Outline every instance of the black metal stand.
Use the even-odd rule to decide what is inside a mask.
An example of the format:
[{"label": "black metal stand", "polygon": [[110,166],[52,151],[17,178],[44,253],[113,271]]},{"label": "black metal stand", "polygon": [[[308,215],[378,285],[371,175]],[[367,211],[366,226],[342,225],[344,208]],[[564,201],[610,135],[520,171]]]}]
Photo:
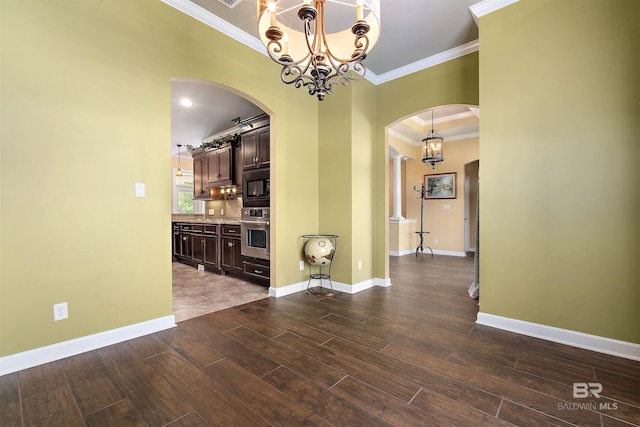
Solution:
[{"label": "black metal stand", "polygon": [[424,184],[423,182],[420,191],[414,186],[413,190],[420,193],[421,204],[420,225],[420,231],[414,233],[419,235],[420,240],[418,245],[416,249],[416,258],[419,252],[423,253],[425,245],[430,251],[433,258],[433,252],[432,248],[424,244],[424,234],[430,234],[430,232],[423,230],[423,215],[424,207],[425,191]]},{"label": "black metal stand", "polygon": [[[307,260],[309,271],[309,279],[306,290],[306,294],[311,294],[329,296],[333,296],[337,292],[333,288],[331,280],[331,267],[333,263],[333,260],[327,265],[328,273],[322,273],[323,266],[313,264]],[[312,235],[303,235],[304,242],[302,247],[305,248],[308,240],[312,238],[324,237],[330,240],[334,249],[334,258],[337,247],[337,241],[338,235],[322,234],[316,234]],[[318,292],[311,287],[311,279],[320,280],[319,288]],[[323,292],[322,280],[329,280],[330,290],[329,292]],[[317,273],[313,273],[312,266],[317,267]]]}]

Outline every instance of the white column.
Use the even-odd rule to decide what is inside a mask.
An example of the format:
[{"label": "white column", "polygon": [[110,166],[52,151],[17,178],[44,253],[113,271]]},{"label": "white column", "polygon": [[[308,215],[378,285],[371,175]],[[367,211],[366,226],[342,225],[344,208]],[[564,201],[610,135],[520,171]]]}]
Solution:
[{"label": "white column", "polygon": [[394,157],[393,189],[394,187],[393,210],[394,213],[392,219],[405,219],[402,215],[401,209],[402,205],[402,197],[401,174],[401,164],[403,156],[399,154]]}]

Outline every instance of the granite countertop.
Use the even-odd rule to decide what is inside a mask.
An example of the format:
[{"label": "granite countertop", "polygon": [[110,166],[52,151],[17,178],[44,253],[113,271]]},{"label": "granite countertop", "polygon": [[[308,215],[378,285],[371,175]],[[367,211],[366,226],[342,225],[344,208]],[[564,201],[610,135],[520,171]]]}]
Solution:
[{"label": "granite countertop", "polygon": [[205,224],[228,224],[239,225],[240,223],[239,219],[179,219],[177,220],[173,219],[172,222],[188,223]]}]

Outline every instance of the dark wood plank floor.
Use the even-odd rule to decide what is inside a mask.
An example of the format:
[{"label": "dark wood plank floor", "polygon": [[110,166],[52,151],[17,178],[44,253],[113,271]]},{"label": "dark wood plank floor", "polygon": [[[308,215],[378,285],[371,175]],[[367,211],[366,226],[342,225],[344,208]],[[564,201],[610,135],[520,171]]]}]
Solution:
[{"label": "dark wood plank floor", "polygon": [[[392,287],[371,289],[355,295],[339,294],[331,297],[303,294],[265,299],[181,322],[176,328],[0,377],[0,426],[266,426],[424,426],[457,425],[463,426],[506,425],[537,426],[627,426],[640,424],[640,363],[475,325],[477,305],[465,292],[472,279],[473,262],[470,258],[411,256],[390,259]],[[573,382],[602,384],[601,398],[573,399]]]}]

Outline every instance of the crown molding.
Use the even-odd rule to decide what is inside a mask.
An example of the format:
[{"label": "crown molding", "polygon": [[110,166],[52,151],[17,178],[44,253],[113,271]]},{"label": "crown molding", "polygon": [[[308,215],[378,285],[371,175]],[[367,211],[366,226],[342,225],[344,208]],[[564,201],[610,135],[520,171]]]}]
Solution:
[{"label": "crown molding", "polygon": [[465,44],[431,56],[388,72],[378,75],[372,73],[368,70],[365,78],[374,84],[378,85],[410,74],[457,58],[479,50],[479,41],[475,40]]},{"label": "crown molding", "polygon": [[480,17],[500,9],[520,0],[484,0],[480,2],[470,6],[469,9],[472,15],[475,22],[479,27],[479,19]]},{"label": "crown molding", "polygon": [[389,136],[406,143],[408,143],[415,146],[420,146],[420,141],[415,141],[400,133],[392,129],[389,129],[388,134]]},{"label": "crown molding", "polygon": [[210,27],[215,29],[266,56],[267,56],[266,48],[260,40],[215,15],[201,7],[188,0],[160,0],[164,3],[180,11]]},{"label": "crown molding", "polygon": [[[160,0],[164,3],[180,11],[210,27],[215,29],[262,54],[268,56],[265,47],[259,39],[249,34],[188,0]],[[479,50],[479,44],[477,40],[465,44],[423,59],[383,74],[377,75],[368,70],[365,75],[365,79],[376,85],[384,83],[465,55]],[[518,0],[509,0],[512,2]]]}]

